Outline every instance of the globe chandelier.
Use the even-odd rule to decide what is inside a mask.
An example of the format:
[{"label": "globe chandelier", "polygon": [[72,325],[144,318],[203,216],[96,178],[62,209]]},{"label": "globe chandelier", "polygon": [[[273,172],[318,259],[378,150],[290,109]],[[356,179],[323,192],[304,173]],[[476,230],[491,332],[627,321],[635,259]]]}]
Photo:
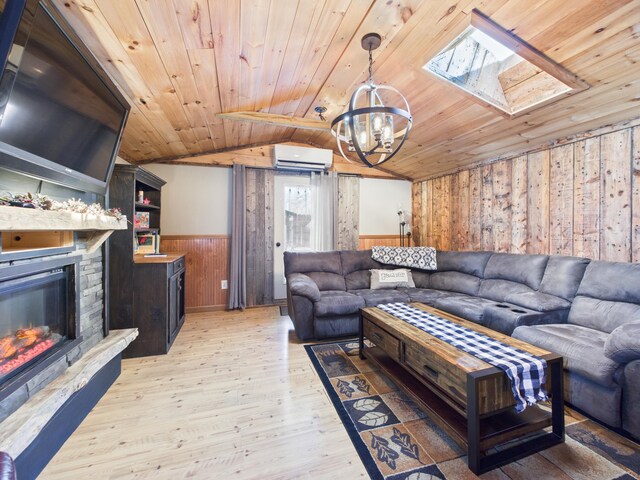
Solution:
[{"label": "globe chandelier", "polygon": [[[368,33],[361,39],[361,45],[369,54],[369,77],[368,82],[357,88],[351,97],[347,110],[333,120],[331,124],[332,134],[336,137],[338,148],[341,154],[347,161],[352,162],[356,154],[358,159],[369,167],[379,166],[392,158],[403,145],[412,126],[412,119],[408,103],[403,95],[396,89],[387,85],[376,85],[372,78],[372,51],[378,48],[381,43],[381,36],[376,33]],[[397,106],[386,106],[383,99],[389,104],[389,100],[395,100]]]}]

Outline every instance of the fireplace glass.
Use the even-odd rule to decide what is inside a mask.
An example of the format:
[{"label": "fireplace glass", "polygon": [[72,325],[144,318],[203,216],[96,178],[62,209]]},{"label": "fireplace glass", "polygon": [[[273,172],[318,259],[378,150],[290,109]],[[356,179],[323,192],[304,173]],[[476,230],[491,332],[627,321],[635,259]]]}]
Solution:
[{"label": "fireplace glass", "polygon": [[73,266],[67,266],[10,279],[0,282],[0,385],[4,383],[55,351],[73,335],[71,319],[75,315],[72,306],[74,290],[73,283]]}]

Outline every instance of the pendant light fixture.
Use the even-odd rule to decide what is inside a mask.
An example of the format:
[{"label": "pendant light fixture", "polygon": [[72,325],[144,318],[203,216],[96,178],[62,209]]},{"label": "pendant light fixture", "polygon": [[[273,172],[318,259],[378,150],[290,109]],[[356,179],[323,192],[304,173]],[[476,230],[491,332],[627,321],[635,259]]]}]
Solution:
[{"label": "pendant light fixture", "polygon": [[[368,82],[356,89],[351,97],[347,110],[332,121],[331,128],[332,134],[336,137],[339,151],[346,160],[352,162],[356,154],[358,159],[369,167],[378,166],[392,158],[398,151],[406,139],[412,124],[412,119],[407,101],[398,90],[390,86],[374,84],[372,77],[372,51],[378,48],[381,43],[381,36],[376,33],[369,33],[362,38],[361,45],[369,54],[369,77]],[[398,106],[386,106],[390,100],[394,100]]]}]

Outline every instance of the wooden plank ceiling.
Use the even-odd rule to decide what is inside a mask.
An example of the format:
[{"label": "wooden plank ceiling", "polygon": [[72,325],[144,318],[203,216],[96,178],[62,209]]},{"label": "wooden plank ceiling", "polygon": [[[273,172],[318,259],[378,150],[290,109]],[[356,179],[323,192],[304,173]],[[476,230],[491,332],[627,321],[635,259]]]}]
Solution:
[{"label": "wooden plank ceiling", "polygon": [[[406,145],[385,167],[398,175],[417,180],[448,173],[507,154],[528,150],[558,138],[640,116],[640,3],[636,0],[539,0],[462,0],[445,2],[438,0],[127,0],[53,0],[119,86],[133,107],[123,140],[120,156],[134,163],[178,161],[216,164],[216,153],[289,141],[337,150],[331,133],[225,120],[215,116],[220,112],[257,111],[318,119],[313,107],[326,106],[329,121],[343,111],[352,91],[366,79],[367,55],[359,43],[364,33],[377,32],[383,37],[382,46],[374,52],[374,81],[396,87],[407,97],[415,122]],[[476,8],[587,82],[591,88],[510,120],[425,73],[421,67],[469,25],[470,13]],[[196,160],[205,153],[205,162]]]}]

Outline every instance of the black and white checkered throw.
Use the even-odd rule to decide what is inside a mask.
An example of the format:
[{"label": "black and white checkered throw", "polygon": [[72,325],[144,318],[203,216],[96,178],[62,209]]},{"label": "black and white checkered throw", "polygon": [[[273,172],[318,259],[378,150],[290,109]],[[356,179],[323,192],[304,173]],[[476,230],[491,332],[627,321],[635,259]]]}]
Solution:
[{"label": "black and white checkered throw", "polygon": [[492,365],[503,370],[511,381],[512,390],[516,403],[516,412],[521,412],[528,406],[547,399],[545,388],[545,380],[546,360],[505,344],[488,336],[462,326],[438,316],[406,304],[398,303],[376,305],[380,309],[397,317],[435,337]]}]

